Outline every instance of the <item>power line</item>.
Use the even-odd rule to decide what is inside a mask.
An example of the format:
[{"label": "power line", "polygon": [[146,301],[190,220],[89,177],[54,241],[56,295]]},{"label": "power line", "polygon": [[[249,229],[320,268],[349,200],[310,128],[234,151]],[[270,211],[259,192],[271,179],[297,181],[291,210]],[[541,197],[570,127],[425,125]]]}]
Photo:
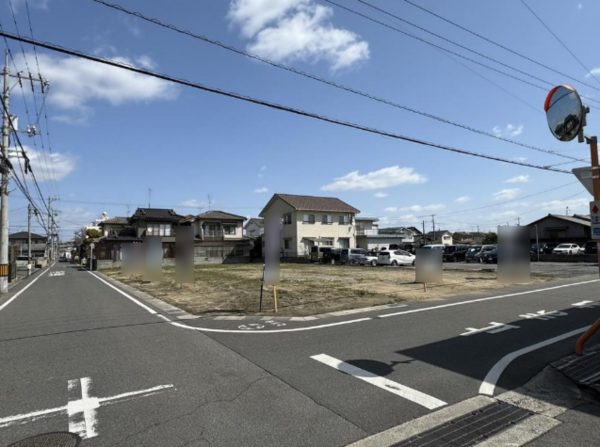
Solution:
[{"label": "power line", "polygon": [[582,62],[564,43],[550,28],[533,10],[524,0],[520,0],[523,4],[531,13],[553,36],[569,53],[590,75],[598,84],[600,82],[586,66]]},{"label": "power line", "polygon": [[[382,26],[419,41],[425,44],[466,60],[470,62],[481,66],[490,70],[511,78],[518,81],[547,92],[547,88],[533,83],[519,77],[480,62],[460,54],[429,41],[395,27],[382,22],[374,18],[337,3],[331,0],[323,0],[326,2],[336,6],[339,8]],[[591,98],[580,95],[582,97],[590,101],[600,104],[600,102]],[[554,84],[543,80],[541,81],[549,85],[554,86]]]},{"label": "power line", "polygon": [[590,85],[576,78],[546,65],[503,45],[496,42],[463,26],[448,19],[424,7],[409,0],[403,0],[407,3],[458,28],[487,42],[526,60],[562,76],[592,88],[596,89],[596,87]]},{"label": "power line", "polygon": [[148,17],[137,11],[129,10],[120,5],[107,2],[103,0],[90,0],[94,2],[159,26],[217,46],[221,48],[284,70],[356,95],[416,114],[475,133],[537,151],[542,152],[577,161],[587,162],[577,158],[558,154],[557,152],[543,149],[500,136],[462,124],[457,123],[450,120],[397,103],[332,81],[259,56],[196,33],[176,27],[175,25],[165,23],[155,18]]},{"label": "power line", "polygon": [[291,107],[212,87],[207,86],[187,80],[174,77],[131,66],[124,63],[102,58],[77,51],[64,48],[56,45],[38,41],[24,37],[20,37],[0,30],[1,35],[13,40],[17,40],[51,50],[65,54],[78,57],[160,79],[177,84],[258,105],[273,109],[290,113],[345,127],[394,139],[401,140],[446,151],[522,166],[548,171],[558,172],[571,175],[569,171],[543,166],[531,164],[456,148],[445,145],[429,142],[415,138],[393,133],[386,131],[332,118]]}]

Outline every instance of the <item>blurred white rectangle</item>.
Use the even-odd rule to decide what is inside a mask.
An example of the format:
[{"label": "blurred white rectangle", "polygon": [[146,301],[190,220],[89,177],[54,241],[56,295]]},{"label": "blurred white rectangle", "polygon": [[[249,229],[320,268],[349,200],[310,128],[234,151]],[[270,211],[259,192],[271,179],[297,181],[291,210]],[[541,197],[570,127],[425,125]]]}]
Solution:
[{"label": "blurred white rectangle", "polygon": [[415,275],[415,282],[419,283],[442,282],[443,280],[443,276],[442,272],[443,266],[442,260],[443,254],[443,250],[439,249],[417,249],[416,251],[415,268],[416,266]]},{"label": "blurred white rectangle", "polygon": [[523,226],[498,226],[498,281],[504,283],[522,283],[530,281],[530,240],[529,227]]},{"label": "blurred white rectangle", "polygon": [[279,285],[280,281],[280,274],[279,270],[281,246],[281,232],[282,222],[280,218],[276,216],[271,216],[265,219],[264,226],[265,250],[265,261],[264,284],[267,285]]}]

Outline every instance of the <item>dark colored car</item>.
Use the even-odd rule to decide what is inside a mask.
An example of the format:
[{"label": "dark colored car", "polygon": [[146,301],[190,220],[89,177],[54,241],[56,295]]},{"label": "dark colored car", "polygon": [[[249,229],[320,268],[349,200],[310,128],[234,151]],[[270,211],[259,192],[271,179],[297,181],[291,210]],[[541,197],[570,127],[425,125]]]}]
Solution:
[{"label": "dark colored car", "polygon": [[67,262],[67,260],[66,256],[62,256],[59,258],[59,262]]},{"label": "dark colored car", "polygon": [[321,260],[324,263],[332,264],[330,263],[340,262],[340,249],[335,248],[331,248],[331,249],[324,252],[323,253]]},{"label": "dark colored car", "polygon": [[597,248],[597,241],[593,240],[585,243],[584,247],[585,249],[585,254],[596,254],[598,253]]},{"label": "dark colored car", "polygon": [[466,253],[465,258],[466,263],[475,262],[480,262],[478,257],[481,251],[482,247],[483,246],[480,245],[476,246],[470,246]]},{"label": "dark colored car", "polygon": [[530,250],[531,254],[537,254],[539,249],[539,254],[552,254],[553,249],[556,248],[557,244],[553,243],[541,243],[537,244],[533,244]]},{"label": "dark colored car", "polygon": [[494,249],[489,251],[482,255],[483,260],[485,263],[492,264],[497,264],[498,260],[498,252],[497,248]]},{"label": "dark colored car", "polygon": [[357,265],[365,265],[367,262],[366,254],[366,250],[362,249],[340,249],[340,261],[342,264]]},{"label": "dark colored car", "polygon": [[452,245],[444,247],[443,253],[443,262],[451,262],[464,261],[469,247],[464,245]]}]

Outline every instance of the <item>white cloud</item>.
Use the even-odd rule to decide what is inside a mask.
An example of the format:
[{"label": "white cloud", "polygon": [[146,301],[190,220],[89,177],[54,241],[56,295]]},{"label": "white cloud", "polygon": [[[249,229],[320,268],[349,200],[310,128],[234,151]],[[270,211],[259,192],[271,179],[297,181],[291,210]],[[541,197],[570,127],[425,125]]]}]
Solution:
[{"label": "white cloud", "polygon": [[586,79],[587,78],[591,77],[591,75],[597,76],[600,75],[600,67],[597,67],[592,69],[591,68],[590,72],[585,75]]},{"label": "white cloud", "polygon": [[402,215],[398,217],[398,221],[403,222],[416,220],[418,218],[414,215],[411,214],[407,215]]},{"label": "white cloud", "polygon": [[267,166],[262,166],[260,169],[258,176],[258,178],[262,178],[264,177],[264,173],[267,169]]},{"label": "white cloud", "polygon": [[229,20],[241,28],[243,37],[252,39],[247,48],[251,52],[276,61],[289,61],[298,60],[314,62],[325,59],[334,71],[355,65],[369,58],[369,45],[353,32],[332,26],[330,20],[333,15],[333,9],[319,4],[312,0],[233,0],[228,13]]},{"label": "white cloud", "polygon": [[433,204],[431,205],[422,206],[420,205],[415,205],[407,207],[400,208],[400,211],[423,212],[428,211],[435,211],[440,210],[445,208],[445,204]]},{"label": "white cloud", "polygon": [[[70,174],[76,168],[76,161],[75,157],[67,153],[51,152],[45,152],[37,151],[26,146],[23,146],[30,160],[32,170],[38,182],[48,182],[53,180],[60,181]],[[15,168],[17,169],[18,161],[14,161]],[[15,151],[15,148],[10,149]]]},{"label": "white cloud", "polygon": [[[32,8],[40,9],[44,10],[48,10],[49,0],[29,0],[29,6]],[[21,10],[21,6],[25,4],[25,0],[12,0],[12,3],[15,14],[19,12]]]},{"label": "white cloud", "polygon": [[[113,67],[78,58],[70,57],[65,58],[46,54],[38,54],[40,69],[46,78],[51,82],[48,102],[54,106],[64,111],[76,112],[76,117],[66,114],[59,114],[58,120],[76,122],[81,120],[81,116],[89,116],[91,112],[91,104],[95,101],[105,101],[115,106],[130,102],[148,102],[161,99],[163,100],[174,99],[179,91],[167,82]],[[140,56],[134,61],[121,57],[114,57],[113,60],[132,65],[142,66],[148,68],[155,65],[150,56]],[[24,66],[22,58],[17,56],[17,66]]]},{"label": "white cloud", "polygon": [[571,214],[575,213],[582,214],[589,214],[589,198],[579,198],[577,199],[559,200],[555,200],[542,203],[541,205],[545,210],[559,214],[565,214],[567,206],[569,209]]},{"label": "white cloud", "polygon": [[254,193],[265,193],[269,191],[269,189],[265,187],[261,187],[263,188],[258,188],[254,190]]},{"label": "white cloud", "polygon": [[506,204],[505,203],[504,208],[527,208],[533,205],[532,204],[531,202],[511,202],[513,203]]},{"label": "white cloud", "polygon": [[415,172],[413,168],[401,168],[397,165],[362,175],[358,171],[354,171],[342,177],[335,178],[333,183],[323,186],[321,189],[325,191],[333,191],[370,190],[388,188],[399,185],[409,183],[413,184],[426,182],[427,178]]},{"label": "white cloud", "polygon": [[528,183],[529,181],[529,175],[519,175],[514,177],[513,177],[505,181],[504,183]]},{"label": "white cloud", "polygon": [[455,200],[455,202],[460,203],[465,203],[471,200],[469,196],[461,196]]},{"label": "white cloud", "polygon": [[493,200],[500,201],[505,200],[509,200],[513,199],[520,194],[521,191],[520,188],[513,188],[511,189],[504,189],[500,191],[493,194],[492,195]]},{"label": "white cloud", "polygon": [[397,207],[387,207],[383,210],[386,212],[396,212],[400,209]]},{"label": "white cloud", "polygon": [[523,131],[524,125],[515,126],[509,123],[503,130],[500,126],[496,126],[492,129],[495,135],[498,137],[506,138],[509,137],[513,138],[521,134]]},{"label": "white cloud", "polygon": [[383,192],[378,192],[374,194],[374,197],[377,198],[384,198],[388,196],[388,194]]}]

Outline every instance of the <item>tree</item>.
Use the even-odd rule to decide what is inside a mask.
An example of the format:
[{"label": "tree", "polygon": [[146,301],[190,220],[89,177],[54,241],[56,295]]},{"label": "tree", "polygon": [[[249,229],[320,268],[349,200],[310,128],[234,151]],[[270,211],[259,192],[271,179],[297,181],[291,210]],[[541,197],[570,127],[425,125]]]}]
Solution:
[{"label": "tree", "polygon": [[487,233],[484,238],[483,241],[484,244],[497,244],[498,240],[498,237],[496,233],[490,232],[491,233]]},{"label": "tree", "polygon": [[93,229],[87,229],[86,232],[86,238],[95,239],[102,237],[102,235],[101,231]]}]

